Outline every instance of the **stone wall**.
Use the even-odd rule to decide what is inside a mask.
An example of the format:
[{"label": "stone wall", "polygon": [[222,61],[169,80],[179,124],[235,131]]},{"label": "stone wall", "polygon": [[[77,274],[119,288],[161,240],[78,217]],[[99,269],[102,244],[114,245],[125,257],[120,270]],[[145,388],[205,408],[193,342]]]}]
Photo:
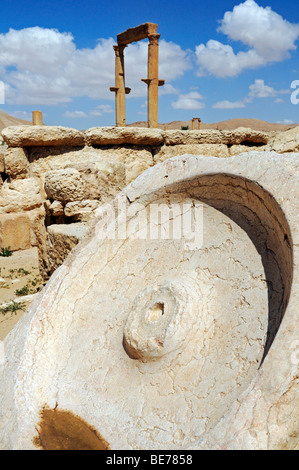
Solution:
[{"label": "stone wall", "polygon": [[[0,154],[0,247],[10,246],[14,250],[25,249],[35,245],[39,247],[42,274],[46,279],[57,266],[55,259],[61,260],[66,256],[65,249],[59,242],[63,230],[66,238],[73,230],[70,225],[80,223],[82,228],[77,233],[83,233],[92,219],[95,211],[99,205],[111,200],[125,187],[147,169],[171,157],[188,154],[227,158],[253,150],[261,152],[272,150],[281,153],[299,151],[299,127],[282,133],[257,131],[241,128],[233,131],[205,130],[182,131],[139,128],[94,128],[84,131],[60,127],[36,126],[13,126],[3,130],[2,135],[7,147]],[[61,225],[58,239],[53,235],[57,224]],[[52,256],[55,249],[59,255]]]}]

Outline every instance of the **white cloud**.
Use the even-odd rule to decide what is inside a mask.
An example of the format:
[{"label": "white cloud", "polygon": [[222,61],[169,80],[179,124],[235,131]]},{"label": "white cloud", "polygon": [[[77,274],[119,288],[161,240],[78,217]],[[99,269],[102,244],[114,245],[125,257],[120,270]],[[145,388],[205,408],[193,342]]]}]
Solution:
[{"label": "white cloud", "polygon": [[[227,100],[220,101],[213,105],[213,108],[220,109],[231,109],[244,108],[248,103],[252,103],[254,99],[266,98],[270,98],[275,97],[280,94],[284,94],[290,91],[284,90],[280,90],[278,91],[271,87],[265,84],[264,80],[260,79],[256,79],[253,84],[249,85],[249,92],[247,96],[242,100],[232,102]],[[284,101],[278,98],[273,102],[277,103]]]},{"label": "white cloud", "polygon": [[249,97],[256,98],[265,98],[272,97],[276,96],[278,92],[273,88],[269,86],[265,85],[265,84],[264,80],[260,79],[256,79],[254,83],[249,87],[250,91],[249,92]]},{"label": "white cloud", "polygon": [[245,2],[235,6],[232,12],[226,12],[220,26],[219,30],[235,41],[240,41],[253,49],[266,61],[280,61],[289,56],[289,51],[296,49],[295,42],[298,38],[299,34],[299,25],[290,23],[283,18],[269,7],[261,7],[253,0],[246,0]]},{"label": "white cloud", "polygon": [[[0,79],[4,81],[6,86],[6,104],[28,104],[53,105],[70,102],[73,97],[86,96],[92,99],[105,99],[114,100],[114,95],[109,88],[115,84],[115,61],[113,47],[115,40],[111,38],[98,40],[95,48],[77,49],[73,36],[69,33],[62,33],[56,30],[36,27],[19,30],[10,29],[8,33],[0,35]],[[131,97],[146,96],[148,87],[140,80],[147,77],[147,57],[148,49],[147,42],[141,42],[130,45],[125,51],[126,85],[132,89]],[[170,82],[183,75],[185,71],[191,67],[187,52],[183,51],[178,45],[162,40],[160,44],[160,78]],[[162,93],[177,93],[177,90],[168,82]]]},{"label": "white cloud", "polygon": [[222,101],[220,101],[213,105],[213,108],[218,109],[235,109],[242,108],[246,107],[244,101],[239,101],[233,102],[226,100]]},{"label": "white cloud", "polygon": [[238,52],[236,55],[231,46],[223,44],[214,40],[209,40],[206,46],[202,44],[196,47],[197,62],[200,67],[198,73],[199,76],[204,75],[206,71],[218,77],[232,77],[240,74],[243,69],[250,68],[255,68],[264,64],[263,59],[253,50],[246,52]]},{"label": "white cloud", "polygon": [[282,120],[284,121],[277,121],[277,124],[281,124],[288,125],[295,124],[294,121],[287,119]]},{"label": "white cloud", "polygon": [[299,36],[299,24],[293,24],[287,21],[280,15],[275,12],[269,7],[264,8],[260,6],[253,0],[247,0],[244,2],[234,7],[232,11],[226,12],[222,20],[218,30],[228,36],[229,40],[235,41],[239,41],[247,47],[247,51],[235,53],[232,47],[213,40],[208,41],[206,45],[202,44],[196,47],[197,62],[199,66],[199,76],[207,72],[220,77],[230,77],[238,75],[245,69],[256,68],[271,62],[278,62],[290,57],[290,51],[296,49],[295,43]]},{"label": "white cloud", "polygon": [[94,110],[90,112],[90,116],[102,116],[103,114],[112,113],[115,111],[111,105],[104,104],[100,104],[102,105],[98,105]]},{"label": "white cloud", "polygon": [[13,112],[9,112],[10,116],[12,116],[18,119],[30,121],[32,121],[32,114],[28,112],[24,111],[15,111]]},{"label": "white cloud", "polygon": [[64,116],[70,118],[87,118],[88,116],[85,112],[81,111],[68,111],[64,113]]},{"label": "white cloud", "polygon": [[188,110],[201,109],[205,107],[205,104],[200,101],[201,100],[205,98],[197,92],[191,92],[187,94],[183,94],[179,95],[178,99],[176,102],[172,102],[172,107],[175,109],[183,109]]}]

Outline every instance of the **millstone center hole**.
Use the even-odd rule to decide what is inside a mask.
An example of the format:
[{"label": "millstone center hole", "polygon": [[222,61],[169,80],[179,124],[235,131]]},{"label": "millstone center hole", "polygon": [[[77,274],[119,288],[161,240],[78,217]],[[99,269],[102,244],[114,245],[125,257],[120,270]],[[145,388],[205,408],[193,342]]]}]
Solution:
[{"label": "millstone center hole", "polygon": [[164,314],[165,310],[165,306],[164,303],[156,302],[153,306],[149,308],[147,312],[146,319],[149,322],[158,322]]}]

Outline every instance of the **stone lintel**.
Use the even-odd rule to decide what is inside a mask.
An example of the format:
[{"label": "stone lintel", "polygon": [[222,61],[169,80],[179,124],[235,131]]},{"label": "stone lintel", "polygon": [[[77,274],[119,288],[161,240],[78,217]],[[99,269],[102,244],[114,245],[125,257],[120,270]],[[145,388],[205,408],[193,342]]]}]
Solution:
[{"label": "stone lintel", "polygon": [[117,41],[118,45],[126,45],[131,43],[134,42],[145,39],[152,35],[156,34],[157,29],[158,25],[153,23],[148,22],[133,28],[130,28],[124,32],[117,35]]}]

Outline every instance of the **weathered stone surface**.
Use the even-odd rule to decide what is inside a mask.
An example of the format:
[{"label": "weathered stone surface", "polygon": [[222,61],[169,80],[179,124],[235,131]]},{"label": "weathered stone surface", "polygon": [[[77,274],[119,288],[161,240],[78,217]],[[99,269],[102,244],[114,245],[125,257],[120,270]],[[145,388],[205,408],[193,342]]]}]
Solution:
[{"label": "weathered stone surface", "polygon": [[263,152],[269,150],[266,145],[264,146],[258,147],[260,146],[255,147],[253,144],[253,146],[245,145],[233,145],[228,149],[229,155],[230,156],[236,156],[241,154],[242,153],[247,153],[253,151]]},{"label": "weathered stone surface", "polygon": [[299,126],[294,128],[287,131],[275,134],[275,135],[269,144],[269,148],[280,153],[295,152],[299,150]]},{"label": "weathered stone surface", "polygon": [[9,246],[13,251],[29,249],[32,246],[30,221],[28,215],[23,213],[15,213],[11,214],[0,214],[0,248],[4,248]]},{"label": "weathered stone surface", "polygon": [[41,206],[44,200],[40,185],[39,179],[31,177],[32,178],[19,179],[9,182],[5,181],[0,191],[0,213],[4,213],[26,211],[32,210]]},{"label": "weathered stone surface", "polygon": [[45,209],[44,205],[30,211],[26,212],[26,214],[29,220],[30,226],[30,234],[31,246],[35,246],[39,247],[41,244],[45,243],[46,238],[45,215]]},{"label": "weathered stone surface", "polygon": [[165,137],[164,141],[166,145],[178,145],[185,144],[183,145],[198,144],[227,144],[225,145],[241,144],[244,142],[248,142],[260,144],[267,144],[272,134],[270,133],[244,128],[239,128],[233,131],[223,130],[224,131],[216,130],[199,130],[185,131],[171,130],[165,131]]},{"label": "weathered stone surface", "polygon": [[223,144],[189,144],[185,145],[180,145],[164,146],[154,155],[154,159],[155,163],[163,162],[164,161],[175,156],[183,155],[187,154],[194,155],[203,155],[212,156],[220,158],[225,158],[229,157],[229,151],[227,146]]},{"label": "weathered stone surface", "polygon": [[51,214],[55,217],[59,216],[63,216],[64,214],[64,205],[59,201],[53,201],[53,203],[51,204],[49,204],[49,210]]},{"label": "weathered stone surface", "polygon": [[96,209],[99,207],[100,203],[98,200],[82,200],[84,201],[79,201],[67,203],[64,209],[64,213],[66,217],[74,217],[78,219],[79,220],[85,221],[89,219]]},{"label": "weathered stone surface", "polygon": [[42,179],[44,179],[45,172],[71,167],[75,163],[81,163],[90,161],[86,153],[86,148],[82,147],[76,147],[59,146],[55,147],[32,147],[29,153],[31,164],[30,162],[30,167],[32,174]]},{"label": "weathered stone surface", "polygon": [[79,171],[73,168],[66,168],[66,169],[50,171],[46,173],[45,178],[45,190],[48,198],[51,199],[56,200],[64,204],[71,201],[81,200],[84,199],[85,193],[85,183],[80,174]]},{"label": "weathered stone surface", "polygon": [[21,179],[25,178],[30,177],[30,172],[29,163],[26,152],[23,148],[8,148],[5,155],[5,172],[9,175],[11,179]]},{"label": "weathered stone surface", "polygon": [[227,130],[221,131],[221,143],[229,145],[240,145],[248,143],[252,144],[252,147],[254,147],[254,144],[262,144],[266,145],[269,141],[274,133],[275,132],[271,132],[259,131],[248,128],[240,127],[234,130]]},{"label": "weathered stone surface", "polygon": [[[6,148],[3,148],[3,146],[0,146],[0,173],[4,172],[5,167],[4,164],[4,159]],[[0,183],[1,185],[1,181]]]},{"label": "weathered stone surface", "polygon": [[[299,263],[298,186],[298,154],[279,155],[267,152],[223,159],[191,156],[176,157],[154,167],[135,180],[113,203],[112,207],[119,210],[120,233],[113,239],[115,227],[111,218],[105,219],[106,208],[97,209],[98,219],[50,280],[45,288],[4,342],[5,362],[0,368],[0,414],[1,418],[0,445],[1,449],[34,449],[39,429],[42,409],[68,411],[81,418],[107,441],[111,449],[264,449],[295,448],[298,444],[296,404],[298,400],[297,363]],[[171,211],[171,220],[181,220],[172,211],[183,208],[181,237],[164,237],[170,219],[148,220],[152,204],[162,204]],[[144,236],[144,227],[152,229],[161,226],[160,238]],[[193,231],[185,231],[188,215],[196,221]],[[122,222],[126,214],[127,218],[126,234]],[[140,217],[146,207],[148,217]]]},{"label": "weathered stone surface", "polygon": [[120,162],[97,157],[94,162],[90,161],[90,162],[79,163],[73,164],[73,168],[77,169],[85,183],[85,188],[84,195],[85,199],[98,199],[102,201],[110,200],[116,196],[126,185],[126,168],[124,164]]},{"label": "weathered stone surface", "polygon": [[64,262],[70,252],[79,242],[81,238],[85,235],[88,230],[88,224],[82,222],[82,223],[51,225],[47,227],[46,244],[46,253],[43,257],[42,262],[41,271],[44,277],[47,278]]},{"label": "weathered stone surface", "polygon": [[164,136],[165,134],[164,141],[165,145],[179,145],[202,144],[221,144],[221,132],[217,130],[194,130],[190,131],[188,130],[184,131],[184,130],[178,131],[180,130],[166,130]]},{"label": "weathered stone surface", "polygon": [[163,143],[164,139],[164,131],[157,129],[126,127],[101,127],[99,128],[92,128],[86,131],[85,132],[85,140],[87,144],[91,146],[96,145],[123,145],[127,144],[136,145],[159,145]]},{"label": "weathered stone surface", "polygon": [[151,151],[148,149],[141,149],[137,147],[130,148],[125,146],[119,147],[114,147],[110,149],[97,149],[96,151],[101,158],[106,159],[110,162],[112,161],[121,163],[125,166],[126,176],[126,184],[129,184],[131,182],[144,171],[155,164],[153,158]]},{"label": "weathered stone surface", "polygon": [[46,146],[51,146],[68,145],[73,146],[80,145],[84,145],[84,137],[83,132],[74,129],[57,126],[12,126],[3,129],[2,136],[5,142],[11,147]]}]

